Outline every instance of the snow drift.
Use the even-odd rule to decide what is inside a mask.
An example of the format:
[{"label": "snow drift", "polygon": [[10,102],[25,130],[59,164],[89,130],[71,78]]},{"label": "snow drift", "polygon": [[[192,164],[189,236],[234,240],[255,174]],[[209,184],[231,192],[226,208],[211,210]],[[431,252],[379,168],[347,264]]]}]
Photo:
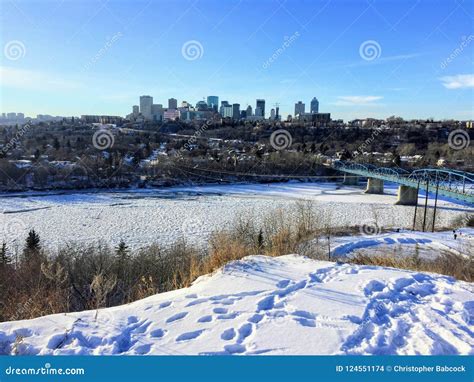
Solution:
[{"label": "snow drift", "polygon": [[214,274],[199,278],[191,287],[156,295],[127,305],[94,311],[52,315],[26,321],[0,323],[0,354],[171,354],[175,355],[260,354],[474,354],[474,285],[444,276],[369,266],[361,266],[318,261],[294,255],[275,258],[253,256],[228,264]]}]

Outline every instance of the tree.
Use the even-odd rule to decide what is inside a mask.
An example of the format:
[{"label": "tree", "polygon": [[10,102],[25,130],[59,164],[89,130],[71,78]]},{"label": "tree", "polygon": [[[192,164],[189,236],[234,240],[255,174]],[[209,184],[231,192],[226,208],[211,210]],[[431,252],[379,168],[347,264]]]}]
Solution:
[{"label": "tree", "polygon": [[40,242],[40,238],[39,236],[33,228],[29,233],[28,231],[28,236],[26,239],[25,252],[29,254],[37,254],[39,253],[41,249]]},{"label": "tree", "polygon": [[12,260],[8,254],[8,252],[7,247],[5,242],[3,242],[1,247],[0,248],[0,267],[4,267],[11,263]]}]

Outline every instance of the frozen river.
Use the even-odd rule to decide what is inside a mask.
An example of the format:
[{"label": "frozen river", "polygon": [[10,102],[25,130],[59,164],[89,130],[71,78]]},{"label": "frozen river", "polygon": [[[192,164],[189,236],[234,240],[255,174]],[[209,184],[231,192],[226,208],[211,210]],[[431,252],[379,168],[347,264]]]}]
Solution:
[{"label": "frozen river", "polygon": [[[330,217],[332,226],[356,226],[377,219],[380,227],[410,227],[413,216],[413,207],[394,206],[396,187],[386,187],[386,195],[366,195],[362,187],[341,187],[333,183],[281,183],[274,184],[179,187],[155,190],[132,190],[112,192],[102,192],[4,195],[0,197],[0,241],[4,239],[10,247],[22,246],[29,229],[35,229],[40,235],[43,244],[55,248],[71,242],[89,243],[101,240],[114,246],[122,239],[132,248],[144,246],[154,243],[169,244],[182,236],[190,242],[201,245],[205,244],[211,232],[230,223],[240,214],[251,214],[257,218],[279,209],[291,209],[298,200],[312,200],[315,208]],[[458,216],[468,211],[474,212],[474,208],[443,201],[439,201],[438,225],[446,225]]]}]

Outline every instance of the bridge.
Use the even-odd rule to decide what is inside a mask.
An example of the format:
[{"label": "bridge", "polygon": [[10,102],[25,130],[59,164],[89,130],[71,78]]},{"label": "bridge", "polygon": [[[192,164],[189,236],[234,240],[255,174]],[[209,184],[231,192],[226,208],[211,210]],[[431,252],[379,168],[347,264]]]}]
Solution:
[{"label": "bridge", "polygon": [[418,200],[418,192],[421,189],[461,201],[474,204],[474,174],[448,169],[425,168],[421,169],[417,169],[411,172],[398,168],[377,167],[369,164],[364,164],[342,161],[335,161],[331,167],[339,171],[344,173],[344,184],[349,185],[354,185],[358,184],[358,176],[367,178],[367,186],[366,193],[378,194],[382,194],[384,190],[384,181],[395,183],[399,185],[397,205],[416,205]]}]

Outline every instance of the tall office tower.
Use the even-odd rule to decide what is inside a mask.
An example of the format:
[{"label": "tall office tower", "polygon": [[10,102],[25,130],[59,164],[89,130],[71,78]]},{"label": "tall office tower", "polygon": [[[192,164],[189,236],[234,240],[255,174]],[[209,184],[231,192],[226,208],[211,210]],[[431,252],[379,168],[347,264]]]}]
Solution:
[{"label": "tall office tower", "polygon": [[196,110],[201,111],[206,111],[208,108],[208,106],[206,102],[202,100],[203,101],[198,101],[196,105]]},{"label": "tall office tower", "polygon": [[299,102],[295,104],[295,117],[299,115],[303,115],[305,112],[305,104],[301,102],[303,101],[297,101]]},{"label": "tall office tower", "polygon": [[172,98],[171,97],[168,101],[168,108],[169,110],[173,110],[177,109],[177,105],[178,103],[176,99]]},{"label": "tall office tower", "polygon": [[152,111],[153,97],[146,95],[140,97],[140,111],[144,118],[147,119],[151,119],[152,113]]},{"label": "tall office tower", "polygon": [[275,120],[276,118],[275,109],[272,108],[270,114],[270,118],[271,120]]},{"label": "tall office tower", "polygon": [[224,108],[229,105],[228,101],[221,101],[221,105],[219,110],[219,114],[220,113],[223,118],[224,116]]},{"label": "tall office tower", "polygon": [[156,121],[161,121],[163,118],[163,112],[164,114],[163,105],[161,104],[152,104],[152,119]]},{"label": "tall office tower", "polygon": [[219,103],[219,97],[217,96],[208,96],[207,99],[207,104],[208,108],[212,109],[217,112],[218,111]]},{"label": "tall office tower", "polygon": [[319,102],[316,97],[314,97],[311,102],[310,107],[310,111],[312,114],[316,114],[319,113]]},{"label": "tall office tower", "polygon": [[132,109],[132,113],[135,117],[136,116],[139,114],[139,106],[137,105],[133,105]]},{"label": "tall office tower", "polygon": [[233,118],[233,106],[228,104],[223,106],[222,105],[223,110],[222,117],[227,118]]},{"label": "tall office tower", "polygon": [[236,103],[235,102],[232,106],[233,110],[232,116],[234,120],[239,120],[240,118],[240,104]]},{"label": "tall office tower", "polygon": [[255,110],[255,114],[253,114],[257,117],[261,117],[263,116],[262,111],[263,110],[259,107],[256,107]]},{"label": "tall office tower", "polygon": [[252,108],[249,104],[246,110],[246,116],[248,117],[252,116]]},{"label": "tall office tower", "polygon": [[257,99],[256,102],[256,108],[260,108],[261,114],[261,116],[265,118],[265,100],[263,99]]},{"label": "tall office tower", "polygon": [[275,115],[276,120],[280,120],[279,109],[278,105],[276,108],[276,117]]}]

